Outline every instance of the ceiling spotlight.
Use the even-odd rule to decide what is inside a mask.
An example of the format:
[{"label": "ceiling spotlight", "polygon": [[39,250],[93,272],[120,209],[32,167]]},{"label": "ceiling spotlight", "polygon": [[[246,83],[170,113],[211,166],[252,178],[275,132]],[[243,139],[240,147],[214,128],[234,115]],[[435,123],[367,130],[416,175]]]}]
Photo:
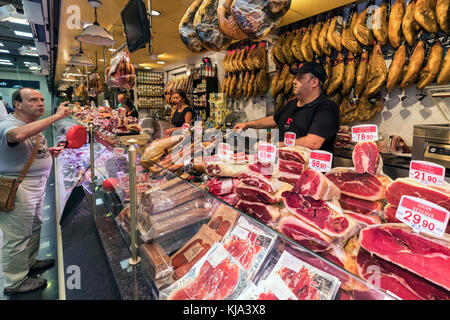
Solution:
[{"label": "ceiling spotlight", "polygon": [[166,62],[162,61],[157,61],[157,64],[161,64],[162,65],[166,64]]},{"label": "ceiling spotlight", "polygon": [[32,38],[33,36],[33,34],[32,33],[19,31],[14,30],[14,33],[18,36],[27,37]]},{"label": "ceiling spotlight", "polygon": [[93,24],[86,27],[83,30],[76,38],[76,40],[96,45],[100,45],[109,46],[113,45],[117,42],[113,38],[111,34],[104,28],[100,26],[97,20],[97,9],[101,4],[101,2],[96,0],[88,0],[90,4],[94,9],[95,20]]},{"label": "ceiling spotlight", "polygon": [[151,10],[151,15],[154,16],[158,16],[162,14],[160,12],[155,10]]}]

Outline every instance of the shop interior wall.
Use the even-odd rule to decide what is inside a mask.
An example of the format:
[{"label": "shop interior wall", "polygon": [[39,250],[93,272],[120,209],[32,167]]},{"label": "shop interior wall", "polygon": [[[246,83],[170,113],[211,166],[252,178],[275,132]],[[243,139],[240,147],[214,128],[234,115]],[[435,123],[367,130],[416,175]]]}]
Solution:
[{"label": "shop interior wall", "polygon": [[[40,88],[39,90],[44,98],[45,102],[45,106],[44,117],[47,117],[51,115],[52,103],[52,97],[49,91],[46,77],[42,75],[37,75],[30,73],[19,73],[14,72],[0,71],[0,80],[19,80],[40,81]],[[2,96],[4,101],[8,101],[8,104],[12,106],[11,98],[13,93],[16,89],[12,88],[0,88],[0,96]]]}]

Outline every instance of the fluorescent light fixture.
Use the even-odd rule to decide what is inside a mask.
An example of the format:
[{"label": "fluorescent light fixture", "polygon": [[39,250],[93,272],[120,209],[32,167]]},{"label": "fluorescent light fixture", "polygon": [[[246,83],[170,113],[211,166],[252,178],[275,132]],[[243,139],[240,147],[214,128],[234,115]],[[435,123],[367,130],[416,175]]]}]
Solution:
[{"label": "fluorescent light fixture", "polygon": [[13,63],[9,60],[6,60],[0,59],[0,64],[3,65],[11,65],[12,67]]},{"label": "fluorescent light fixture", "polygon": [[104,62],[106,60],[102,59],[99,59],[100,62]]},{"label": "fluorescent light fixture", "polygon": [[9,50],[1,49],[0,48],[0,53],[10,53],[10,51]]},{"label": "fluorescent light fixture", "polygon": [[0,47],[3,47],[4,46],[3,43],[0,42]]},{"label": "fluorescent light fixture", "polygon": [[37,52],[36,48],[29,46],[22,46],[18,48],[18,50],[21,55],[28,56],[39,56],[39,54]]},{"label": "fluorescent light fixture", "polygon": [[154,16],[158,16],[162,14],[160,12],[155,10],[151,10],[151,15]]},{"label": "fluorescent light fixture", "polygon": [[7,18],[2,21],[7,21],[13,23],[25,25],[28,25],[29,23],[27,19],[23,18],[19,18],[10,16],[10,17]]},{"label": "fluorescent light fixture", "polygon": [[17,36],[28,37],[33,38],[33,34],[32,33],[19,31],[14,30],[14,32]]},{"label": "fluorescent light fixture", "polygon": [[107,49],[111,52],[113,52],[117,49],[112,48]]},{"label": "fluorescent light fixture", "polygon": [[0,59],[0,62],[7,62],[11,63],[12,62],[8,59]]},{"label": "fluorescent light fixture", "polygon": [[152,69],[152,67],[144,67],[144,69]]},{"label": "fluorescent light fixture", "polygon": [[167,63],[163,61],[157,61],[157,64],[162,64],[162,65]]}]

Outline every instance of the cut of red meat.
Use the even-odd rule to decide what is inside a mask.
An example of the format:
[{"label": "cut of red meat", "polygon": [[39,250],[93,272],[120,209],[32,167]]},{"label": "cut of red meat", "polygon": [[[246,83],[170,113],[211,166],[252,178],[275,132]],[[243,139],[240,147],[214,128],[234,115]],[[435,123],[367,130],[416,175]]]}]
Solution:
[{"label": "cut of red meat", "polygon": [[326,177],[332,181],[344,194],[354,197],[371,201],[379,200],[384,198],[386,187],[391,181],[389,177],[380,174],[372,175],[367,173],[361,174],[353,170],[336,168],[326,173]]},{"label": "cut of red meat", "polygon": [[339,213],[328,206],[327,202],[320,200],[315,200],[308,196],[303,196],[294,192],[286,191],[282,193],[282,197],[285,199],[285,203],[290,212],[302,219],[306,222],[314,226],[330,236],[342,239],[348,239],[356,230],[356,222],[351,218]]},{"label": "cut of red meat", "polygon": [[398,178],[387,186],[386,191],[386,200],[391,204],[397,207],[400,201],[402,195],[415,197],[423,199],[431,202],[446,209],[446,210],[450,210],[450,186],[446,183],[442,186],[427,186],[422,184],[418,181],[410,178]]},{"label": "cut of red meat", "polygon": [[216,196],[220,199],[232,206],[234,206],[238,203],[239,199],[239,198],[236,193],[232,192],[234,193],[226,194],[228,195]]},{"label": "cut of red meat", "polygon": [[361,277],[374,284],[379,286],[383,289],[391,292],[400,298],[406,300],[450,300],[450,292],[404,269],[399,267],[394,264],[370,254],[368,251],[361,248],[358,253],[357,260],[358,272]]},{"label": "cut of red meat", "polygon": [[345,214],[351,216],[351,217],[359,222],[363,223],[365,225],[370,225],[379,224],[382,222],[380,217],[378,215],[374,214],[369,214],[369,215],[357,213],[350,211],[345,210],[344,213]]},{"label": "cut of red meat", "polygon": [[433,238],[412,232],[411,228],[402,224],[383,224],[385,225],[370,226],[362,230],[359,237],[361,246],[368,251],[383,259],[391,262],[416,274],[450,291],[450,252],[450,238],[448,235],[441,239]]},{"label": "cut of red meat", "polygon": [[261,222],[265,224],[271,224],[275,223],[278,219],[280,215],[280,211],[278,207],[273,205],[264,204],[264,203],[251,202],[243,200],[240,200],[235,207],[248,214]]},{"label": "cut of red meat", "polygon": [[278,231],[283,234],[299,243],[301,245],[313,251],[318,252],[328,250],[333,242],[333,239],[321,231],[311,226],[300,219],[294,216],[289,215],[280,219],[278,226]]},{"label": "cut of red meat", "polygon": [[302,175],[298,175],[284,172],[280,171],[280,175],[279,179],[284,182],[288,183],[294,186],[295,186],[296,183],[301,176]]},{"label": "cut of red meat", "polygon": [[257,300],[279,300],[275,294],[271,291],[270,291],[266,293],[262,293],[258,296]]},{"label": "cut of red meat", "polygon": [[225,195],[233,192],[235,188],[239,183],[239,180],[235,178],[213,178],[208,181],[207,185],[209,189],[209,192],[212,193],[217,196],[218,195]]},{"label": "cut of red meat", "polygon": [[247,172],[248,170],[248,165],[246,164],[236,164],[221,162],[209,162],[211,163],[207,163],[206,168],[207,173],[211,176],[222,177],[238,177],[240,173]]},{"label": "cut of red meat", "polygon": [[[275,165],[271,163],[267,163],[267,164],[259,162],[260,161],[256,161],[249,164],[248,168],[252,171],[256,173],[260,174],[269,179],[273,177],[272,176],[276,177],[276,174],[278,171]],[[244,172],[248,172],[248,169],[247,171]]]},{"label": "cut of red meat", "polygon": [[352,158],[354,166],[356,172],[361,173],[369,173],[374,175],[381,170],[382,164],[382,160],[376,142],[370,141],[365,141],[363,142],[358,142],[354,148],[352,154]]},{"label": "cut of red meat", "polygon": [[236,193],[240,199],[243,199],[252,202],[258,202],[268,204],[273,204],[277,203],[280,199],[277,199],[271,194],[258,188],[252,187],[254,186],[249,186],[242,183],[236,188]]},{"label": "cut of red meat", "polygon": [[294,162],[303,163],[303,164],[308,163],[309,159],[310,150],[306,148],[298,146],[289,146],[291,147],[286,147],[278,149],[279,153],[279,158],[283,160],[294,161]]},{"label": "cut of red meat", "polygon": [[387,204],[384,209],[384,218],[386,222],[391,223],[401,223],[401,221],[396,218],[397,207],[390,204]]},{"label": "cut of red meat", "polygon": [[349,196],[345,194],[341,194],[339,201],[340,204],[343,209],[362,214],[369,214],[373,212],[378,212],[382,210],[382,201],[370,201]]},{"label": "cut of red meat", "polygon": [[299,175],[301,175],[305,169],[305,164],[294,161],[279,159],[278,167],[280,172],[284,172]]},{"label": "cut of red meat", "polygon": [[320,291],[312,286],[314,275],[310,273],[306,267],[302,266],[300,270],[296,272],[289,268],[284,267],[277,272],[281,279],[285,282],[288,287],[299,300],[320,300]]},{"label": "cut of red meat", "polygon": [[272,193],[273,193],[279,190],[282,186],[279,180],[274,178],[270,179],[267,178],[260,174],[252,172],[247,172],[239,175],[239,180],[243,183],[247,185],[255,187],[267,192]]},{"label": "cut of red meat", "polygon": [[238,282],[239,276],[239,269],[237,265],[230,262],[230,259],[226,258],[214,268],[208,261],[205,261],[195,280],[187,285],[177,290],[177,291],[170,295],[169,300],[222,300],[232,294]]},{"label": "cut of red meat", "polygon": [[247,239],[244,239],[235,235],[234,235],[225,242],[224,247],[247,271],[251,267],[254,259],[258,254],[262,247],[256,243],[258,235],[255,233],[251,233]]},{"label": "cut of red meat", "polygon": [[306,169],[297,182],[292,191],[304,195],[309,196],[316,200],[323,200],[327,201],[332,200],[336,200],[340,198],[341,192],[338,187],[327,178],[320,172],[313,169]]}]

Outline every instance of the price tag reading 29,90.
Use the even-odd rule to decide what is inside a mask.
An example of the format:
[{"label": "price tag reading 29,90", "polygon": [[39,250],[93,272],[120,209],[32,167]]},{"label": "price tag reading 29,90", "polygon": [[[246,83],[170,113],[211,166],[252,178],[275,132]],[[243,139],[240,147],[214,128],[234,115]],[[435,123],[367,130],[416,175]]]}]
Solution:
[{"label": "price tag reading 29,90", "polygon": [[413,231],[426,233],[434,236],[441,237],[444,235],[449,219],[449,211],[431,202],[418,198],[407,196],[402,196],[395,217],[404,223],[412,227]]},{"label": "price tag reading 29,90", "polygon": [[377,141],[378,139],[378,130],[376,125],[372,125],[370,124],[368,125],[362,125],[354,126],[351,128],[352,132],[352,139],[354,142],[373,141]]},{"label": "price tag reading 29,90", "polygon": [[444,181],[445,173],[445,167],[430,162],[413,160],[410,163],[409,177],[413,179],[419,180],[421,183],[426,184],[443,185]]},{"label": "price tag reading 29,90", "polygon": [[318,171],[324,172],[327,172],[331,170],[332,162],[333,155],[331,153],[324,151],[319,150],[315,151],[311,151],[310,154],[308,167]]}]

